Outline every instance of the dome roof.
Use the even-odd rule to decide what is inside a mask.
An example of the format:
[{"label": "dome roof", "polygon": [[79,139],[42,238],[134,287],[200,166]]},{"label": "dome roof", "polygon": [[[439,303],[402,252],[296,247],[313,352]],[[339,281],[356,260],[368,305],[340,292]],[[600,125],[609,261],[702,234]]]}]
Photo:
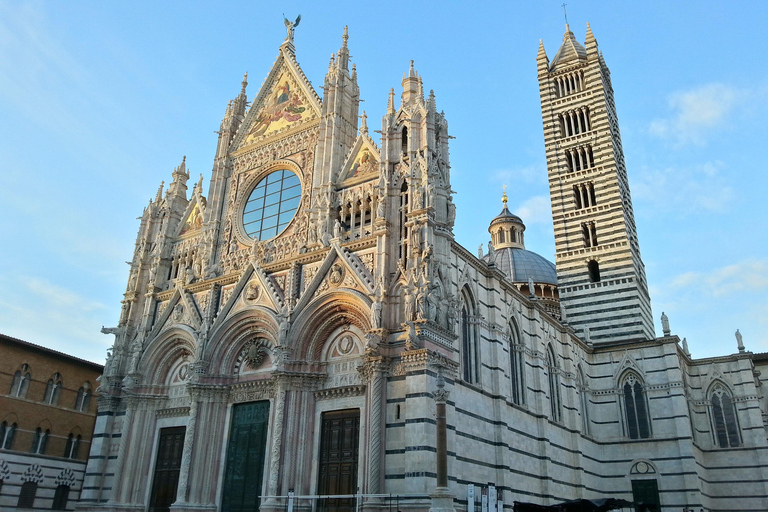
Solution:
[{"label": "dome roof", "polygon": [[[493,251],[493,263],[513,282],[527,282],[529,277],[536,283],[544,283],[557,285],[557,274],[555,265],[543,257],[533,252],[521,248],[507,247]],[[487,254],[483,259],[488,263],[491,255],[491,254]]]},{"label": "dome roof", "polygon": [[504,201],[504,206],[502,212],[498,215],[491,221],[491,226],[497,222],[502,221],[508,221],[517,222],[521,224],[523,223],[522,219],[518,216],[510,212],[507,207]]}]

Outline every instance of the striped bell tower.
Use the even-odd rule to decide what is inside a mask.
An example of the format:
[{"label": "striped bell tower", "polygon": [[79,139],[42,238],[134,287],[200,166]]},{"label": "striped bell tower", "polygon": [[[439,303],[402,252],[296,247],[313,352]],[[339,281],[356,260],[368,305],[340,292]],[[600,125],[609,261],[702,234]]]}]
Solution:
[{"label": "striped bell tower", "polygon": [[609,70],[588,24],[585,46],[580,45],[567,25],[563,43],[551,63],[540,41],[537,63],[549,184],[554,227],[559,291],[566,320],[585,341],[598,344],[635,339],[651,339],[655,337],[644,265],[641,259]]}]

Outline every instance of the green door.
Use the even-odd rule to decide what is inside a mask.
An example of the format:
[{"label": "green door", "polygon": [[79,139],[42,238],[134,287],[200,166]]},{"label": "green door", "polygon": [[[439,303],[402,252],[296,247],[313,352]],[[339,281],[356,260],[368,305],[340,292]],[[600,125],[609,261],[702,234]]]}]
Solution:
[{"label": "green door", "polygon": [[263,478],[269,413],[269,401],[261,401],[245,404],[240,404],[233,406],[231,427],[228,448],[222,498],[222,512],[253,512],[258,511]]},{"label": "green door", "polygon": [[635,504],[635,508],[636,512],[657,512],[661,511],[657,479],[648,479],[646,480],[632,480],[633,500]]}]

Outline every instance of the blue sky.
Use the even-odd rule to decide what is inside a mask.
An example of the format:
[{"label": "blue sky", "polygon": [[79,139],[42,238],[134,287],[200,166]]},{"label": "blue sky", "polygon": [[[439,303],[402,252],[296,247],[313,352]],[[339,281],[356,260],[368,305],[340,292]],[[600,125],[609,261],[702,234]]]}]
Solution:
[{"label": "blue sky", "polygon": [[[456,239],[473,251],[488,240],[487,224],[500,210],[501,185],[507,184],[511,208],[527,222],[526,248],[555,259],[535,61],[540,38],[552,59],[564,33],[562,1],[394,4],[263,2],[0,2],[0,332],[100,362],[114,337],[100,334],[99,327],[116,325],[138,225],[136,218],[185,154],[194,180],[202,172],[207,189],[219,124],[229,99],[236,97],[244,71],[249,71],[248,97],[253,99],[274,61],[285,34],[282,15],[303,17],[296,31],[297,59],[313,84],[321,86],[331,53],[339,49],[343,25],[349,25],[350,48],[370,126],[375,130],[386,108],[388,88],[398,90],[411,58],[449,120],[453,188],[458,209]],[[662,310],[669,315],[673,333],[687,338],[694,357],[708,357],[736,352],[735,329],[740,328],[748,351],[768,352],[768,224],[764,197],[768,189],[768,73],[764,54],[768,44],[768,2],[606,2],[568,1],[569,25],[581,42],[589,21],[611,72],[640,241],[657,327]]]}]

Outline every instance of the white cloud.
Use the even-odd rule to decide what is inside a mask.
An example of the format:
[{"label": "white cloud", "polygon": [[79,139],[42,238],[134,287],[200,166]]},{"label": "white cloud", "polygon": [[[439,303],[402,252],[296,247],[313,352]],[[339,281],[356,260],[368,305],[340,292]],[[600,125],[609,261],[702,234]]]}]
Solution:
[{"label": "white cloud", "polygon": [[668,167],[663,169],[643,168],[632,177],[632,195],[637,202],[647,202],[651,207],[644,210],[648,212],[663,213],[670,210],[676,210],[688,213],[701,213],[702,211],[721,212],[728,210],[735,202],[735,193],[722,172],[726,165],[718,160],[700,165],[680,168]]},{"label": "white cloud", "polygon": [[536,183],[542,183],[546,182],[547,174],[547,170],[536,166],[529,166],[510,169],[501,169],[493,171],[489,175],[489,181],[498,182],[505,184],[512,190],[520,183],[525,183],[529,184]]},{"label": "white cloud", "polygon": [[672,141],[679,145],[691,144],[704,145],[706,137],[711,133],[727,123],[727,118],[745,95],[744,92],[730,86],[718,83],[710,83],[691,90],[676,92],[669,97],[668,104],[672,112],[669,118],[652,120],[649,129],[651,134],[660,138]]},{"label": "white cloud", "polygon": [[757,292],[768,289],[768,259],[749,259],[734,264],[725,266],[705,273],[697,272],[688,272],[675,276],[669,284],[670,288],[678,290],[685,289],[697,295],[702,294],[712,297],[720,297],[736,293],[749,292]]},{"label": "white cloud", "polygon": [[3,333],[15,337],[78,357],[94,361],[103,361],[105,351],[114,340],[99,333],[104,317],[114,317],[114,313],[101,303],[88,299],[73,291],[54,284],[44,279],[24,276],[14,277],[0,277],[0,325]]},{"label": "white cloud", "polygon": [[551,223],[551,217],[550,200],[549,196],[541,195],[534,196],[524,201],[521,205],[511,210],[520,216],[525,224]]}]

